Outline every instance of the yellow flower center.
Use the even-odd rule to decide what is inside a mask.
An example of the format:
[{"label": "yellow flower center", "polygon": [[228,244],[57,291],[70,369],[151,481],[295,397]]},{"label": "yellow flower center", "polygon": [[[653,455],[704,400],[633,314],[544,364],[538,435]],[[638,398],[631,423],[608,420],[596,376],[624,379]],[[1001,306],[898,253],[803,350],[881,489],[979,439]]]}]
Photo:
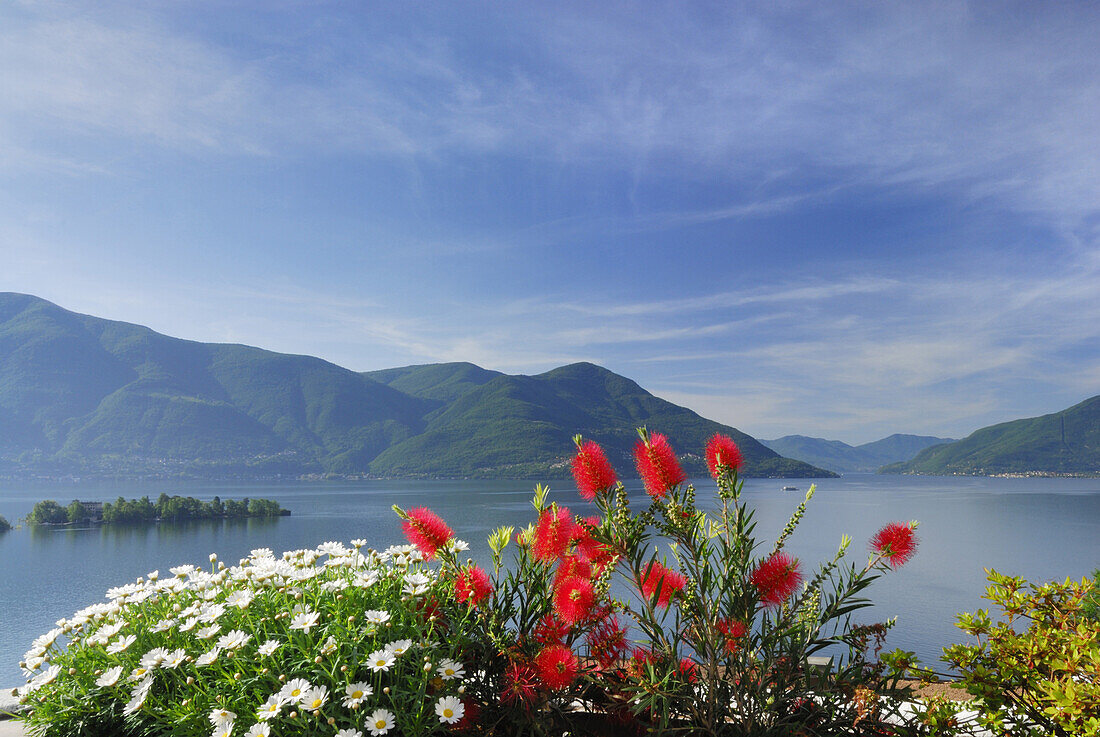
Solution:
[{"label": "yellow flower center", "polygon": [[322,704],[322,700],[320,699],[314,699],[311,705],[313,709],[314,708],[319,708]]},{"label": "yellow flower center", "polygon": [[354,692],[353,691],[352,698],[357,699],[362,698],[363,696],[363,691],[359,690],[358,690]]},{"label": "yellow flower center", "polygon": [[444,708],[443,712],[443,716],[448,719],[452,717],[453,715],[453,710],[449,708]]},{"label": "yellow flower center", "polygon": [[301,694],[301,690],[299,689],[294,689],[291,694],[293,697],[297,697]]},{"label": "yellow flower center", "polygon": [[377,729],[381,729],[385,728],[386,724],[385,720],[380,719],[376,721],[375,728]]}]

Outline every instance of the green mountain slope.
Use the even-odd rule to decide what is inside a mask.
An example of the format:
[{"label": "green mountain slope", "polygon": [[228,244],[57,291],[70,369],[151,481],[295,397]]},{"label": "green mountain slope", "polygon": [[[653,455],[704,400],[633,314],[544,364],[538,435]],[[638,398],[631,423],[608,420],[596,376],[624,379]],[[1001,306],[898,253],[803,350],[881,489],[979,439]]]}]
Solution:
[{"label": "green mountain slope", "polygon": [[881,469],[886,473],[956,474],[981,475],[1012,473],[1100,474],[1100,395],[1057,413],[1008,422],[980,429],[964,439],[924,450],[909,462],[891,465]]},{"label": "green mountain slope", "polygon": [[43,300],[24,295],[0,294],[0,457],[10,469],[27,465],[82,472],[111,469],[123,473],[160,472],[176,468],[220,472],[326,471],[361,472],[379,451],[424,429],[424,415],[435,406],[317,358],[278,354],[244,346],[205,344],[166,337],[144,327],[72,313]]},{"label": "green mountain slope", "polygon": [[427,431],[383,451],[371,465],[372,472],[382,475],[424,474],[454,476],[480,476],[491,475],[561,477],[568,474],[568,461],[574,449],[572,435],[579,433],[602,444],[621,475],[633,473],[632,450],[636,437],[634,428],[643,425],[667,435],[691,473],[705,473],[701,455],[707,439],[716,432],[726,432],[739,443],[747,459],[746,474],[758,476],[821,476],[820,469],[781,457],[735,429],[700,417],[694,412],[651,395],[631,380],[590,363],[576,363],[536,376],[499,375],[465,393],[432,418]]},{"label": "green mountain slope", "polygon": [[952,442],[952,439],[902,434],[895,434],[886,438],[857,446],[853,446],[839,441],[796,435],[787,436],[772,440],[760,440],[761,443],[784,456],[801,460],[826,469],[841,473],[874,471],[885,465],[910,460],[924,448],[943,443]]},{"label": "green mountain slope", "polygon": [[[604,442],[622,473],[629,473],[633,427],[644,424],[667,434],[680,451],[699,453],[712,432],[727,432],[742,444],[751,474],[805,476],[821,472],[802,462],[785,460],[747,436],[655,397],[630,380],[588,363],[568,366],[535,377],[509,376],[465,363],[421,365],[359,374],[313,357],[280,354],[242,345],[207,344],[167,337],[141,326],[76,314],[29,295],[0,293],[0,474],[253,475],[317,473],[434,476],[476,475],[553,477],[566,475],[575,432]],[[703,472],[698,456],[685,459],[692,472]]]}]

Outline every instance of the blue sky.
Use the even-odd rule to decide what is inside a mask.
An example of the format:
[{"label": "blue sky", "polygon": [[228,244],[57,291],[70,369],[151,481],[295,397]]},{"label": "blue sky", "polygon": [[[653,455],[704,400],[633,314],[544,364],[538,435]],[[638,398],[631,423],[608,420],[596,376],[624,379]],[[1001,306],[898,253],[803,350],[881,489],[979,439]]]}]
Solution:
[{"label": "blue sky", "polygon": [[316,355],[356,370],[462,359],[510,373],[536,373],[579,359],[600,363],[660,395],[764,439],[794,432],[863,443],[896,431],[960,437],[985,424],[1058,410],[1100,392],[1100,5],[1093,3],[676,3],[254,2],[125,3],[6,2],[0,13],[0,290],[33,293],[74,310],[147,325],[170,335]]}]

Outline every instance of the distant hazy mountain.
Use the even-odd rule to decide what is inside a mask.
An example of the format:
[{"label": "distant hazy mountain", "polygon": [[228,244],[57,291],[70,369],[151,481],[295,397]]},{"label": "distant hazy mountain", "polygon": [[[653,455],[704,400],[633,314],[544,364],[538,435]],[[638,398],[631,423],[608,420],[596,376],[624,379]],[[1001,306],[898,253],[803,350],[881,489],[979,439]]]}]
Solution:
[{"label": "distant hazy mountain", "polygon": [[1100,396],[1095,396],[1063,411],[1038,417],[1016,420],[979,429],[966,438],[949,444],[926,449],[908,462],[888,466],[882,471],[890,473],[958,474],[983,475],[1011,473],[1100,474]]},{"label": "distant hazy mountain", "polygon": [[[822,473],[804,463],[783,459],[748,436],[652,396],[631,381],[589,363],[569,366],[534,377],[509,376],[464,363],[416,366],[359,374],[314,357],[279,354],[241,345],[207,344],[166,337],[145,327],[76,314],[33,296],[0,292],[0,475],[125,474],[244,476],[311,473],[456,476],[461,475],[559,477],[565,475],[575,432],[606,442],[622,474],[631,471],[625,457],[632,428],[640,423],[667,434],[678,451],[700,453],[709,433],[727,432],[742,442],[750,474],[808,476]],[[685,463],[695,471],[702,470],[698,457],[686,456]]]},{"label": "distant hazy mountain", "polygon": [[841,473],[874,471],[885,465],[908,460],[924,449],[939,444],[952,442],[952,439],[901,434],[895,434],[880,440],[856,446],[837,441],[797,435],[792,435],[772,440],[760,440],[761,443],[784,456],[801,460],[816,466]]}]

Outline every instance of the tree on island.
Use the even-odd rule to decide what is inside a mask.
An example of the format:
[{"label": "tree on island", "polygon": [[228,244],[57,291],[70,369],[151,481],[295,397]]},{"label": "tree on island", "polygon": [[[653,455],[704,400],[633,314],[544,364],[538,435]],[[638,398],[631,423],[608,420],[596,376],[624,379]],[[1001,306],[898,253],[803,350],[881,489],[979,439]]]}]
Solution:
[{"label": "tree on island", "polygon": [[11,526],[9,522],[0,514],[0,533],[6,532],[10,530]]},{"label": "tree on island", "polygon": [[59,505],[55,500],[45,500],[36,503],[27,519],[32,524],[63,524],[69,522],[67,510]]}]

